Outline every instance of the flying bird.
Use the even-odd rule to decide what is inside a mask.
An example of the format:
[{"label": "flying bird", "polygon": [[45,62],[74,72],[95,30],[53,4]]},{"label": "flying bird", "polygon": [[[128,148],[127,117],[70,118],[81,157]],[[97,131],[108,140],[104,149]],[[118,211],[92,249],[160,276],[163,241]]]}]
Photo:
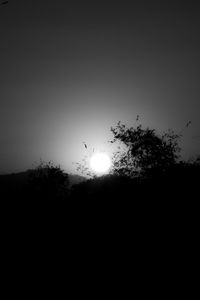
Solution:
[{"label": "flying bird", "polygon": [[87,150],[87,145],[84,141],[83,143],[84,145]]},{"label": "flying bird", "polygon": [[188,123],[187,121],[186,127],[188,127],[191,123],[191,121],[189,121]]},{"label": "flying bird", "polygon": [[8,1],[4,1],[0,3],[0,5],[3,5],[8,4]]}]

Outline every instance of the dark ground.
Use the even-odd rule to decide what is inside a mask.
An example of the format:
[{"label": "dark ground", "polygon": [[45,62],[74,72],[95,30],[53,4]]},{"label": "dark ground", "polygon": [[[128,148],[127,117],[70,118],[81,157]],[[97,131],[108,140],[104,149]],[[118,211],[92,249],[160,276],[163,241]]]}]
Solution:
[{"label": "dark ground", "polygon": [[132,180],[128,178],[113,177],[113,176],[87,181],[73,187],[71,191],[66,193],[60,198],[55,198],[48,190],[55,192],[48,186],[43,190],[38,190],[33,186],[24,185],[22,178],[16,181],[12,175],[0,178],[1,184],[1,224],[2,260],[5,264],[4,279],[13,277],[16,284],[11,286],[16,290],[25,293],[25,289],[34,294],[40,285],[44,289],[51,291],[50,281],[53,287],[57,281],[68,289],[69,284],[77,294],[77,282],[82,293],[88,292],[105,293],[106,286],[121,295],[127,294],[121,286],[128,286],[134,289],[139,288],[141,295],[145,292],[162,295],[173,294],[179,295],[184,290],[185,295],[191,295],[194,290],[193,286],[197,283],[196,270],[197,266],[199,227],[199,199],[198,195],[199,183],[199,169],[186,169],[174,170],[163,177],[145,180]]}]

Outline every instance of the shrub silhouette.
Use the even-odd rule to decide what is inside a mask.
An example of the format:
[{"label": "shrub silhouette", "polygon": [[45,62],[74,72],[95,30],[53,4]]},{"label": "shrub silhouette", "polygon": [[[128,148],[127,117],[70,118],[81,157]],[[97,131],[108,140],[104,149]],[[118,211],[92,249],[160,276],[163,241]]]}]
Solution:
[{"label": "shrub silhouette", "polygon": [[29,171],[29,176],[28,189],[32,194],[32,196],[34,196],[38,197],[42,199],[58,199],[66,197],[68,193],[68,186],[69,182],[68,178],[68,174],[64,173],[64,171],[58,166],[54,166],[51,162],[45,163],[41,162],[39,166],[34,169]]},{"label": "shrub silhouette", "polygon": [[114,154],[113,163],[113,169],[114,173],[122,175],[127,175],[132,177],[140,175],[141,176],[151,176],[161,172],[165,172],[170,166],[176,163],[179,157],[180,148],[178,145],[178,141],[181,136],[176,134],[171,130],[170,130],[162,135],[156,133],[155,129],[143,128],[142,129],[142,125],[138,125],[135,129],[134,127],[128,128],[120,122],[118,122],[115,128],[111,127],[111,130],[114,136],[114,137],[111,143],[117,142],[121,142],[125,147],[121,150],[121,149]]}]

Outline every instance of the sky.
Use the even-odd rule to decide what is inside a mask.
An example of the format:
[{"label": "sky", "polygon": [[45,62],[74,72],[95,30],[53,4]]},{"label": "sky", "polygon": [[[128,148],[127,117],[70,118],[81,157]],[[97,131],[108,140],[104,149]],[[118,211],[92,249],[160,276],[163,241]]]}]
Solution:
[{"label": "sky", "polygon": [[[75,172],[75,162],[80,162],[85,155],[90,155],[94,148],[96,152],[104,151],[111,155],[113,151],[108,142],[112,136],[109,128],[119,121],[131,126],[135,126],[136,115],[140,115],[140,122],[144,125],[162,132],[170,128],[178,133],[183,132],[181,143],[183,159],[200,153],[200,6],[197,1],[131,1],[78,1],[10,0],[8,4],[0,5],[0,173],[15,172],[24,170],[38,163],[40,159],[47,161],[51,160],[69,172]],[[188,128],[184,127],[188,121],[192,122]],[[85,148],[83,142],[87,143],[89,149]]]}]

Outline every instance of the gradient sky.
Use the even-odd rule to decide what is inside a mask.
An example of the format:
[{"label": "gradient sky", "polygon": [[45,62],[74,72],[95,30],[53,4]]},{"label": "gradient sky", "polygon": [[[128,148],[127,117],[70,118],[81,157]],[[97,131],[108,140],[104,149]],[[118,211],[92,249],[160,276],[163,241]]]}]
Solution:
[{"label": "gradient sky", "polygon": [[[200,5],[192,1],[132,1],[132,5],[125,1],[76,1],[10,0],[8,4],[0,6],[0,173],[20,171],[29,168],[41,159],[54,161],[70,172],[75,171],[72,162],[79,162],[86,153],[83,141],[89,145],[89,151],[112,151],[106,142],[111,138],[110,128],[120,120],[128,125],[134,125],[136,117],[139,114],[141,123],[162,132],[170,128],[184,133],[181,144],[184,158],[200,153]],[[187,121],[192,121],[191,125],[184,129]]]}]

